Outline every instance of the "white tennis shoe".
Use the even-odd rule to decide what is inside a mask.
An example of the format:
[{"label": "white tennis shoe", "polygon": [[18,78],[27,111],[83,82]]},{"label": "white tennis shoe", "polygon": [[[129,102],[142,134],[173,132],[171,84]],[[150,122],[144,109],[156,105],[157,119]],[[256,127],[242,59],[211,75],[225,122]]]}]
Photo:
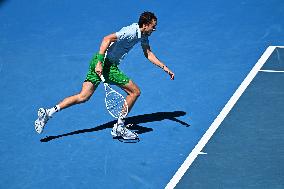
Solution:
[{"label": "white tennis shoe", "polygon": [[41,107],[38,111],[38,118],[35,122],[35,129],[38,134],[41,134],[43,130],[45,125],[48,121],[51,118],[48,115],[48,113],[46,109],[42,108]]},{"label": "white tennis shoe", "polygon": [[131,131],[124,126],[124,124],[121,124],[115,123],[113,128],[111,132],[112,136],[117,137],[121,137],[125,140],[133,140],[138,139],[138,134],[132,131]]}]

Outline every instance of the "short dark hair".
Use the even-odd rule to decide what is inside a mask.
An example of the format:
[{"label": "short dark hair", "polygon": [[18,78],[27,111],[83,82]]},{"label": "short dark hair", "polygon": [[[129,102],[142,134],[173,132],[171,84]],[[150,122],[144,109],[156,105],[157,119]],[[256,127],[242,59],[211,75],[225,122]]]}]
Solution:
[{"label": "short dark hair", "polygon": [[143,26],[143,24],[149,25],[148,24],[152,23],[153,18],[156,22],[157,20],[157,18],[154,14],[154,13],[146,11],[147,12],[143,12],[140,16],[138,24],[141,29]]}]

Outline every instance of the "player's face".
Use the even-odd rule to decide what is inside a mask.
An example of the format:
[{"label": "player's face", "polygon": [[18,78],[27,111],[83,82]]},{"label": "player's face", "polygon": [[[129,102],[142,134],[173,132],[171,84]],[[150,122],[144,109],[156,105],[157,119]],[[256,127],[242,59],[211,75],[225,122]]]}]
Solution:
[{"label": "player's face", "polygon": [[145,25],[145,34],[149,36],[153,33],[151,32],[153,32],[156,30],[157,22],[157,21],[153,19],[151,23],[147,25]]}]

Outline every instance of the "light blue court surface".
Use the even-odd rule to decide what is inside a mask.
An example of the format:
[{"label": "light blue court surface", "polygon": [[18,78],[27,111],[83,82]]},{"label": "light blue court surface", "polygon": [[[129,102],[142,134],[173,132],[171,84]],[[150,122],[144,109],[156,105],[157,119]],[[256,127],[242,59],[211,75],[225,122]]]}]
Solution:
[{"label": "light blue court surface", "polygon": [[[220,0],[208,2],[198,1],[124,1],[63,1],[45,0],[39,1],[1,0],[0,5],[0,116],[1,123],[0,146],[0,188],[122,188],[165,188],[180,167],[245,78],[268,46],[284,44],[284,0],[270,0],[230,1]],[[142,94],[129,116],[128,122],[135,123],[134,130],[140,135],[140,141],[136,143],[125,143],[111,137],[110,132],[114,120],[108,115],[104,105],[104,90],[101,84],[92,98],[85,104],[72,107],[57,114],[48,123],[43,134],[39,135],[34,131],[33,125],[39,107],[52,107],[65,97],[79,92],[86,75],[90,58],[98,51],[102,38],[109,33],[116,32],[122,27],[138,21],[139,14],[145,10],[154,11],[158,18],[157,31],[149,38],[152,49],[159,58],[175,72],[176,78],[173,82],[165,73],[146,60],[139,45],[132,50],[121,65],[121,69],[140,86]],[[213,161],[218,160],[220,167],[225,167],[231,162],[221,158],[229,157],[239,151],[256,158],[252,166],[246,159],[233,165],[235,170],[241,162],[243,167],[272,166],[267,172],[274,182],[258,182],[261,176],[250,179],[253,174],[249,172],[242,174],[247,179],[233,178],[230,183],[238,182],[239,188],[248,183],[263,188],[270,186],[284,187],[283,181],[268,172],[276,170],[278,175],[283,175],[283,169],[275,168],[277,162],[260,161],[266,157],[283,158],[283,143],[272,140],[270,145],[260,138],[266,139],[271,135],[283,132],[280,125],[272,127],[272,123],[276,124],[269,116],[253,109],[250,105],[240,105],[238,110],[233,109],[234,114],[239,112],[240,119],[250,119],[251,127],[239,129],[228,126],[235,122],[234,117],[225,119],[224,132],[221,125],[212,139],[204,149],[207,155],[199,156],[189,169],[190,180],[183,184],[197,188],[202,181],[202,186],[208,186],[214,178],[209,178],[213,174],[218,181],[230,181],[231,177],[216,169],[216,163],[204,162],[201,158]],[[258,105],[257,110],[263,108],[260,103],[267,102],[266,106],[270,112],[283,110],[281,103],[273,105],[278,98],[264,89],[268,87],[272,90],[280,88],[284,75],[275,76],[266,72],[262,72],[255,77],[255,88],[249,88],[242,98]],[[275,144],[275,154],[263,157],[258,151],[273,152],[270,147]],[[268,124],[257,127],[262,119]],[[231,149],[218,156],[213,155],[223,153],[224,148]],[[261,139],[255,140],[248,140],[254,136]],[[222,143],[223,133],[228,135]],[[218,188],[225,188],[229,185],[223,184]],[[242,132],[238,136],[233,134],[238,131]],[[244,110],[251,110],[248,116]],[[265,91],[255,94],[255,90]],[[245,142],[247,148],[241,149]],[[240,123],[239,127],[244,127],[244,123]],[[187,172],[181,181],[187,178]],[[261,118],[254,122],[254,117]],[[267,70],[275,68],[268,66]],[[263,172],[267,169],[257,169]],[[276,81],[280,82],[275,86]]]}]

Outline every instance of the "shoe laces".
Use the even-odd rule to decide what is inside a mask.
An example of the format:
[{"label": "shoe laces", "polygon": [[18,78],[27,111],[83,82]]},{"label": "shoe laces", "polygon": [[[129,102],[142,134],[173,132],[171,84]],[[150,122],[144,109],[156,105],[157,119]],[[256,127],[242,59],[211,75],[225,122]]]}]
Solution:
[{"label": "shoe laces", "polygon": [[52,117],[48,115],[48,111],[46,109],[43,117],[42,120],[44,123],[48,123],[46,122]]},{"label": "shoe laces", "polygon": [[125,127],[123,127],[121,133],[122,136],[132,136],[133,134],[134,133]]}]

